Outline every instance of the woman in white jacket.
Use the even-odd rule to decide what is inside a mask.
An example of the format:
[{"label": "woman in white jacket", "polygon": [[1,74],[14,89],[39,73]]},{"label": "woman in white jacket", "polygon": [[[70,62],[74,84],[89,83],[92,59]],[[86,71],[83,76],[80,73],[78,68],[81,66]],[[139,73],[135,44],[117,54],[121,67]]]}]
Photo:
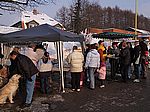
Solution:
[{"label": "woman in white jacket", "polygon": [[90,78],[90,89],[95,89],[95,75],[94,74],[98,67],[99,69],[100,65],[100,56],[96,49],[96,48],[95,44],[92,44],[91,47],[91,49],[88,53],[86,59],[85,67],[88,69],[88,73]]},{"label": "woman in white jacket", "polygon": [[83,70],[83,65],[84,57],[80,49],[79,51],[77,46],[73,46],[73,52],[68,55],[67,60],[67,61],[70,65],[71,77],[72,77],[71,81],[72,85],[72,89],[74,92],[75,88],[79,93],[80,89],[80,77],[81,73]]}]

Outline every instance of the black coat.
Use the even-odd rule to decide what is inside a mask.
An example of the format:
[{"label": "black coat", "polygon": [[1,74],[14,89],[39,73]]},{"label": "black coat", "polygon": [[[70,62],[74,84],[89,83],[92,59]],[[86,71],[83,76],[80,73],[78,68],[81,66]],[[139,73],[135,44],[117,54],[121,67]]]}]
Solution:
[{"label": "black coat", "polygon": [[134,53],[133,51],[134,54],[133,59],[133,63],[135,63],[141,53],[141,49],[140,45],[134,47]]},{"label": "black coat", "polygon": [[122,49],[120,53],[120,60],[122,65],[129,65],[131,61],[130,51],[128,47],[127,47],[123,49]]},{"label": "black coat", "polygon": [[146,42],[145,44],[142,40],[140,43],[141,51],[141,56],[145,56],[145,51],[148,51],[148,46],[147,48]]},{"label": "black coat", "polygon": [[10,59],[11,63],[11,65],[9,67],[9,74],[8,78],[10,79],[13,75],[18,73],[17,70],[17,65],[16,67],[17,63],[17,59],[13,60],[14,59]]},{"label": "black coat", "polygon": [[135,50],[131,47],[130,49],[129,47],[130,55],[130,60],[131,62],[129,63],[133,63],[134,51]]},{"label": "black coat", "polygon": [[29,79],[34,75],[39,72],[37,68],[34,64],[31,59],[24,55],[20,54],[18,54],[15,60],[16,65],[15,69],[16,68],[13,72],[15,74],[16,73],[21,75],[25,78]]}]

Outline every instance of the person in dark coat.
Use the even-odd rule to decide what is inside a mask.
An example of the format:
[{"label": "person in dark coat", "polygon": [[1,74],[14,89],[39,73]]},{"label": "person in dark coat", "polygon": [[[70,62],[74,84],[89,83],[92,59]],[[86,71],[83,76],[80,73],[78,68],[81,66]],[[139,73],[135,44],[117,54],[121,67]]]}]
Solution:
[{"label": "person in dark coat", "polygon": [[148,48],[146,43],[144,43],[144,40],[141,40],[139,44],[141,48],[141,61],[140,59],[141,63],[142,73],[141,71],[142,78],[146,79],[147,77],[147,66],[146,61],[148,57],[146,53],[148,52]]},{"label": "person in dark coat", "polygon": [[121,73],[123,81],[124,82],[126,82],[128,75],[128,71],[131,58],[130,57],[130,52],[128,46],[127,48],[127,43],[124,41],[122,44],[122,48],[120,54],[120,59],[121,63],[120,61],[121,69]]},{"label": "person in dark coat", "polygon": [[133,52],[134,55],[133,58],[134,70],[135,78],[134,82],[138,82],[136,83],[140,82],[140,67],[141,63],[140,62],[141,52],[141,48],[138,41],[137,42],[136,40],[135,45]]},{"label": "person in dark coat", "polygon": [[134,53],[133,48],[131,42],[127,42],[127,46],[129,47],[130,55],[130,62],[128,72],[128,77],[130,80],[132,75],[131,64],[133,63],[133,59]]},{"label": "person in dark coat", "polygon": [[109,54],[113,55],[110,59],[109,57],[109,61],[111,65],[111,79],[115,79],[115,75],[117,72],[119,65],[119,57],[118,59],[120,52],[120,50],[117,45],[118,43],[117,42],[113,42],[112,45],[112,49],[111,47],[108,53]]},{"label": "person in dark coat", "polygon": [[31,81],[32,81],[31,77],[33,77],[31,76],[37,73],[38,73],[38,69],[37,68],[31,60],[31,59],[24,55],[20,54],[16,53],[18,52],[12,51],[10,54],[10,58],[14,60],[15,60],[17,65],[15,66],[17,67],[16,71],[14,71],[15,74],[15,72],[21,75],[23,77]]},{"label": "person in dark coat", "polygon": [[[16,60],[10,59],[11,65],[9,67],[9,72],[8,79],[10,79],[15,73],[13,72],[17,71],[16,68],[17,70],[16,64]],[[20,51],[19,53],[20,49],[19,47],[14,47],[12,51],[14,51],[18,53],[19,55]]]},{"label": "person in dark coat", "polygon": [[[26,96],[26,102],[27,102],[27,98],[28,100],[29,98],[27,96],[28,96],[32,97],[30,98],[31,100],[32,99],[34,89],[35,79],[31,76],[33,76],[39,72],[37,68],[34,64],[31,59],[24,55],[18,53],[14,51],[13,50],[10,54],[10,59],[15,60],[16,68],[13,72],[15,74],[20,74],[25,80],[27,82],[27,81],[31,83],[29,88],[29,86],[27,86],[27,83],[26,84],[26,94],[27,94]],[[27,107],[31,105],[31,103],[27,103],[26,104],[25,102],[24,107]],[[31,95],[28,95],[29,94]]]}]

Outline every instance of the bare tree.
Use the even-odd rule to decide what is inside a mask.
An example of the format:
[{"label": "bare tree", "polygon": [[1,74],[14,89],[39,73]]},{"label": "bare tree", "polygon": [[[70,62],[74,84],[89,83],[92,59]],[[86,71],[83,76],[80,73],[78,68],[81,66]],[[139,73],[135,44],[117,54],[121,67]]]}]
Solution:
[{"label": "bare tree", "polygon": [[70,23],[69,10],[69,9],[63,6],[56,14],[56,16],[57,20],[61,22],[61,24],[65,25],[63,26],[67,28],[69,23]]},{"label": "bare tree", "polygon": [[42,5],[50,3],[54,3],[55,0],[0,0],[0,9],[10,11],[20,10],[24,10],[25,8],[25,6],[31,6],[31,7],[35,6]]},{"label": "bare tree", "polygon": [[[57,17],[58,16],[64,16],[65,19],[62,17],[61,22],[61,23],[65,24],[67,23],[67,29],[73,30],[74,31],[78,33],[88,27],[103,28],[108,28],[112,27],[116,28],[125,29],[130,26],[133,27],[134,27],[135,14],[130,10],[121,10],[117,5],[115,8],[107,7],[102,8],[98,3],[99,2],[90,2],[90,0],[74,0],[74,3],[67,9],[69,9],[67,13],[66,14],[64,10],[64,15],[58,13]],[[147,18],[142,15],[139,15],[138,18],[138,28],[148,30],[150,29],[150,18]],[[66,21],[67,19],[67,22]]]}]

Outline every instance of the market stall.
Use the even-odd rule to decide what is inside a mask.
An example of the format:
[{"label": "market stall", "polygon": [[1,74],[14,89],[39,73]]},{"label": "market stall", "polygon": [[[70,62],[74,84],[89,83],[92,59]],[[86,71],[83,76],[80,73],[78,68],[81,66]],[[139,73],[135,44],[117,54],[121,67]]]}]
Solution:
[{"label": "market stall", "polygon": [[52,42],[56,42],[57,46],[58,58],[59,66],[59,70],[61,75],[61,79],[62,91],[65,92],[64,88],[64,84],[63,63],[63,46],[62,48],[63,42],[83,42],[84,38],[82,36],[69,32],[59,29],[56,28],[47,24],[44,24],[42,25],[27,29],[10,33],[0,36],[0,42],[5,44],[8,43],[22,43],[39,42],[47,42],[45,41]]},{"label": "market stall", "polygon": [[133,34],[127,34],[115,32],[104,32],[99,34],[94,34],[93,35],[92,34],[93,38],[97,38],[110,39],[112,40],[117,39],[129,38],[133,38],[137,36]]},{"label": "market stall", "polygon": [[[137,36],[133,34],[127,34],[115,32],[102,32],[104,33],[97,34],[93,34],[92,37],[95,38],[107,40],[110,40],[110,44],[111,43],[115,41],[116,43],[116,41],[120,41],[120,43],[123,39],[126,40],[133,39]],[[108,56],[107,54],[107,58],[111,61],[109,61],[111,64],[110,63],[111,67],[111,71],[110,69],[111,73],[111,79],[114,79],[116,72],[118,72],[118,69],[119,65],[118,67],[119,60],[119,56],[109,54]]]}]

